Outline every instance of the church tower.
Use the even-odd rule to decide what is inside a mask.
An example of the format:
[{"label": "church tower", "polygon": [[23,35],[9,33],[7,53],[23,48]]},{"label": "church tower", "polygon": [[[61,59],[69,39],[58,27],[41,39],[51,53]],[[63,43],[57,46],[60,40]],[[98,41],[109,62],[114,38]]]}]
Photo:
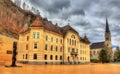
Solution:
[{"label": "church tower", "polygon": [[108,48],[112,48],[111,39],[111,35],[108,22],[107,17],[106,19],[106,23],[105,36],[105,46]]},{"label": "church tower", "polygon": [[112,55],[112,50],[111,37],[111,33],[109,27],[108,19],[106,17],[106,22],[105,35],[105,48],[108,52],[108,56],[111,57]]}]

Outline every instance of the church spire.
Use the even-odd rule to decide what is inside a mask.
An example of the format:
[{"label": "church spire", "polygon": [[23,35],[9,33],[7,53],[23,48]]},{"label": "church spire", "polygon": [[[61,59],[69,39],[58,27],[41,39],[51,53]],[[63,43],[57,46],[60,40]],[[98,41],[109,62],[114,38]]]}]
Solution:
[{"label": "church spire", "polygon": [[105,32],[110,32],[109,28],[108,19],[106,17],[106,28]]}]

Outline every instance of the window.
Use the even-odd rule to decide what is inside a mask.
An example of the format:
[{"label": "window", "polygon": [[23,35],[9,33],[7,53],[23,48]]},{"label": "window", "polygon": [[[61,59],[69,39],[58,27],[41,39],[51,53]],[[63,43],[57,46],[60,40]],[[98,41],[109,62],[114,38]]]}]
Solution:
[{"label": "window", "polygon": [[62,43],[62,38],[60,41],[61,45]]},{"label": "window", "polygon": [[53,60],[53,55],[50,55],[50,60]]},{"label": "window", "polygon": [[94,50],[93,52],[94,56],[96,53]]},{"label": "window", "polygon": [[33,38],[35,38],[36,33],[34,31],[33,34]]},{"label": "window", "polygon": [[26,54],[26,60],[28,58],[28,54]]},{"label": "window", "polygon": [[24,53],[23,55],[23,60],[24,58]]},{"label": "window", "polygon": [[28,50],[28,43],[26,46],[26,50]]},{"label": "window", "polygon": [[106,40],[109,40],[109,38],[106,38]]},{"label": "window", "polygon": [[29,41],[29,36],[27,36],[27,41]]},{"label": "window", "polygon": [[53,42],[53,37],[51,37],[51,42]]},{"label": "window", "polygon": [[72,45],[74,45],[74,40],[72,40]]},{"label": "window", "polygon": [[82,57],[80,57],[80,60],[82,60]]},{"label": "window", "polygon": [[106,45],[109,46],[109,44]]},{"label": "window", "polygon": [[86,61],[86,56],[85,59]]},{"label": "window", "polygon": [[82,51],[83,53],[84,55],[84,50]]},{"label": "window", "polygon": [[53,46],[52,44],[50,49],[51,49],[52,52],[53,50]]},{"label": "window", "polygon": [[58,60],[58,56],[56,54],[55,59],[56,60]]},{"label": "window", "polygon": [[76,45],[76,39],[75,41],[75,47]]},{"label": "window", "polygon": [[56,43],[58,43],[58,38],[56,38]]},{"label": "window", "polygon": [[60,60],[62,60],[62,56],[60,56]]},{"label": "window", "polygon": [[90,54],[92,54],[92,51],[90,51]]},{"label": "window", "polygon": [[37,38],[40,38],[40,34],[41,33],[37,32]]},{"label": "window", "polygon": [[71,38],[70,40],[70,46],[71,44]]},{"label": "window", "polygon": [[58,46],[56,46],[56,53],[58,50]]},{"label": "window", "polygon": [[34,49],[37,49],[38,45],[37,42],[34,42]]},{"label": "window", "polygon": [[45,45],[45,50],[47,50],[47,46],[48,47],[46,43]]},{"label": "window", "polygon": [[37,54],[34,54],[33,59],[37,59]]},{"label": "window", "polygon": [[70,48],[68,48],[68,52],[70,52]]},{"label": "window", "polygon": [[80,50],[80,54],[82,54],[82,50]]},{"label": "window", "polygon": [[62,52],[62,47],[60,47],[60,52]]},{"label": "window", "polygon": [[48,41],[48,35],[46,35],[46,41]]},{"label": "window", "polygon": [[47,59],[47,55],[45,53],[44,58],[46,61]]},{"label": "window", "polygon": [[78,52],[78,49],[76,49],[76,52]]},{"label": "window", "polygon": [[7,50],[7,54],[12,54],[12,51],[11,50]]},{"label": "window", "polygon": [[72,48],[72,52],[75,52],[74,48],[73,50]]},{"label": "window", "polygon": [[97,54],[99,54],[99,51],[97,51]]},{"label": "window", "polygon": [[67,43],[69,43],[69,39],[67,39]]},{"label": "window", "polygon": [[86,54],[86,51],[84,51],[84,54]]}]

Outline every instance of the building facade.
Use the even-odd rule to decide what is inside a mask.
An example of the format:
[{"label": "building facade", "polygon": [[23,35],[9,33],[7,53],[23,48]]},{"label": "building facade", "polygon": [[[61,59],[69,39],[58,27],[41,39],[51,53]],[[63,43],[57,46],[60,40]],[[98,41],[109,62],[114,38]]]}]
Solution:
[{"label": "building facade", "polygon": [[[5,30],[2,28],[0,28],[0,30],[1,30],[5,33],[0,33],[0,65],[10,65],[12,61],[13,47],[13,43],[18,41],[18,38],[16,37],[11,33],[10,34],[10,30],[9,32],[5,32],[7,31],[5,28]],[[8,33],[9,33],[9,34],[8,35]]]},{"label": "building facade", "polygon": [[80,63],[90,62],[90,50],[89,41],[87,37],[86,36],[83,38],[80,37],[77,31],[76,31],[69,25],[63,26],[65,27],[60,27],[56,24],[57,25],[54,25],[49,21],[46,19],[40,18],[42,17],[37,17],[26,32],[19,34],[18,49],[18,55],[17,57],[19,62],[33,63],[44,64],[51,64],[74,63]]},{"label": "building facade", "polygon": [[99,54],[102,49],[106,49],[108,52],[108,56],[111,57],[112,57],[112,46],[111,39],[111,35],[109,27],[108,20],[106,18],[106,24],[105,33],[104,37],[105,35],[105,41],[101,42],[92,43],[90,47],[91,51],[90,49],[90,53],[91,59],[98,59],[99,60],[98,56],[99,58]]}]

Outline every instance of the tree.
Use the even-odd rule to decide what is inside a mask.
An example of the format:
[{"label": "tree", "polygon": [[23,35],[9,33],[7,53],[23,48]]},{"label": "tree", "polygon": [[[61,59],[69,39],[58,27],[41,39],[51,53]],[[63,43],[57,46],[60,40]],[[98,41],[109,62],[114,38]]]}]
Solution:
[{"label": "tree", "polygon": [[107,50],[103,49],[102,49],[99,54],[99,60],[103,63],[108,62],[108,58],[107,53],[108,55]]},{"label": "tree", "polygon": [[118,47],[117,47],[114,53],[114,62],[120,62],[120,48]]}]

